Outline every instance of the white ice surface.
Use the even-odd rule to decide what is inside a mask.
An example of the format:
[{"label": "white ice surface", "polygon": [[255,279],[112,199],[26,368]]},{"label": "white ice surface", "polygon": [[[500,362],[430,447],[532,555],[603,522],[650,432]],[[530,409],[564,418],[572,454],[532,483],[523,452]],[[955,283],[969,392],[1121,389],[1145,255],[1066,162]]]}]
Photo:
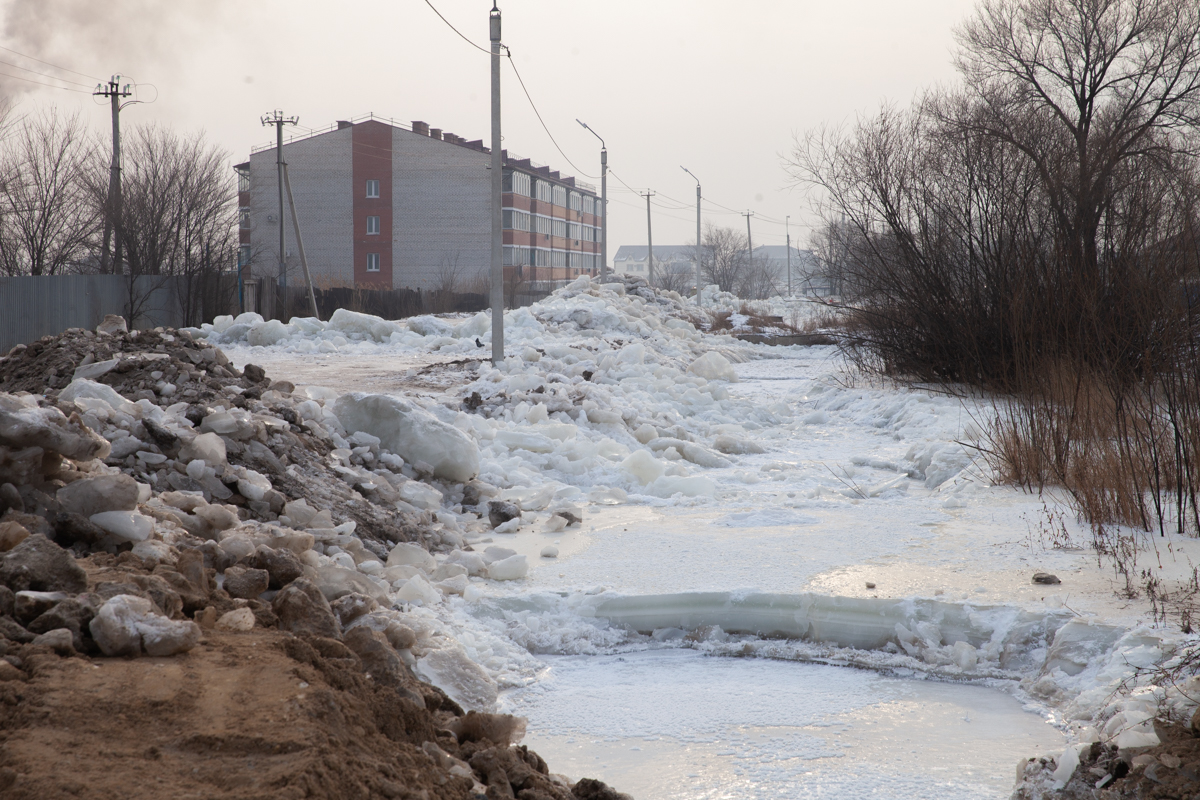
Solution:
[{"label": "white ice surface", "polygon": [[[501,689],[521,689],[537,731],[538,705],[564,693],[545,690],[547,657],[586,654],[581,663],[687,644],[707,653],[836,663],[986,681],[1044,705],[1062,725],[1112,724],[1112,737],[1146,724],[1145,702],[1111,705],[1114,686],[1179,636],[1146,626],[1146,604],[1118,598],[1113,572],[1099,567],[1083,530],[1066,523],[1075,548],[1052,549],[1042,499],[992,482],[969,448],[989,410],[988,403],[870,381],[848,372],[833,347],[773,348],[702,336],[646,299],[581,284],[533,307],[506,312],[508,359],[459,372],[459,384],[433,388],[419,382],[421,367],[481,356],[474,337],[489,338],[486,314],[450,323],[355,321],[355,325],[292,335],[273,347],[237,346],[236,324],[216,339],[237,363],[263,363],[274,377],[350,391],[397,391],[473,438],[480,449],[480,477],[525,509],[519,532],[501,533],[480,525],[466,533],[476,550],[499,545],[527,558],[528,577],[501,582],[472,578],[462,595],[409,611],[426,647],[445,650],[447,681],[476,680],[463,656]],[[733,695],[739,670],[774,670],[802,681],[813,665],[730,658],[708,694],[718,716],[739,714]],[[1171,581],[1200,561],[1196,540],[1148,539],[1139,562]],[[977,758],[949,740],[918,736],[915,786],[928,787],[939,758]],[[769,778],[754,792],[710,796],[821,796],[827,785],[846,792],[854,772],[825,771],[807,784],[807,794],[773,794]],[[707,380],[687,368],[709,350],[722,353],[739,380]],[[563,502],[583,510],[583,526],[554,525],[549,513]],[[960,702],[990,708],[1000,690],[975,687]],[[570,711],[598,727],[614,724],[601,706]],[[810,613],[797,614],[808,595],[818,609],[841,609],[815,627]],[[1055,587],[1030,583],[1033,571],[1055,572],[1063,581]],[[1017,740],[1017,756],[1062,749],[1061,738],[1047,749]],[[464,413],[460,400],[475,391],[484,399],[480,413]],[[645,670],[670,681],[673,667],[651,660]],[[919,713],[902,723],[920,731],[937,720]],[[959,691],[949,683],[921,683],[922,692]],[[991,727],[992,744],[1006,748],[1005,726]],[[830,668],[850,684],[862,677],[856,671]],[[560,550],[557,559],[539,558],[547,545]],[[328,398],[329,390],[308,388],[310,397]],[[998,780],[1011,787],[1011,762]],[[633,781],[637,765],[621,761]],[[769,633],[809,639],[769,639]]]},{"label": "white ice surface", "polygon": [[1016,762],[1029,753],[1062,747],[1062,734],[1007,694],[986,687],[900,679],[860,670],[762,660],[711,658],[689,651],[674,650],[613,656],[548,658],[549,674],[535,686],[506,693],[501,699],[503,709],[529,717],[525,743],[570,777],[594,776],[642,800],[741,798],[788,800],[803,798],[1007,798],[1011,792]]}]

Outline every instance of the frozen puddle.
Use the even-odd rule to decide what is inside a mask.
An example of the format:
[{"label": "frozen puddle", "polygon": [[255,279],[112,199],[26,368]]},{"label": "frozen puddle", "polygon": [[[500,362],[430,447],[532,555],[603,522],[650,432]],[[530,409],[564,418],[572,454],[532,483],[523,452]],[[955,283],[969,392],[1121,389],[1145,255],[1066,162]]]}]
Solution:
[{"label": "frozen puddle", "polygon": [[1016,763],[1031,754],[1061,749],[1066,741],[1061,733],[1010,695],[986,686],[893,678],[867,670],[761,659],[711,657],[691,650],[661,650],[620,655],[544,657],[550,669],[541,682],[502,694],[501,703],[505,711],[529,717],[531,731],[524,742],[570,778],[597,777],[642,800],[729,798],[773,799],[871,797],[902,798],[1007,798],[1012,790]]}]

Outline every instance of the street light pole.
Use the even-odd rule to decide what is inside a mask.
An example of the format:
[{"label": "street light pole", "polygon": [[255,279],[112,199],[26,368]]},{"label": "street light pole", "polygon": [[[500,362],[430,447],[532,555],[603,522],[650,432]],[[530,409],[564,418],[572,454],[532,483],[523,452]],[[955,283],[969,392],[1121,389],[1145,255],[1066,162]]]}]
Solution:
[{"label": "street light pole", "polygon": [[790,229],[789,224],[790,220],[790,216],[785,216],[785,230],[787,234],[787,266],[788,288],[788,296],[792,297],[792,277],[791,258]]},{"label": "street light pole", "polygon": [[601,143],[601,247],[601,279],[605,278],[607,274],[607,201],[606,197],[607,153],[606,147],[603,139],[585,123],[577,118],[577,122],[585,129],[592,133]]},{"label": "street light pole", "polygon": [[503,236],[502,213],[503,165],[502,161],[500,52],[501,46],[501,14],[495,2],[489,18],[491,53],[491,267],[492,353],[492,364],[496,365],[504,360]]},{"label": "street light pole", "polygon": [[696,270],[694,278],[695,280],[696,302],[698,306],[701,305],[701,273],[702,253],[701,230],[701,185],[697,177],[686,168],[681,165],[681,169],[691,176],[696,182]]}]

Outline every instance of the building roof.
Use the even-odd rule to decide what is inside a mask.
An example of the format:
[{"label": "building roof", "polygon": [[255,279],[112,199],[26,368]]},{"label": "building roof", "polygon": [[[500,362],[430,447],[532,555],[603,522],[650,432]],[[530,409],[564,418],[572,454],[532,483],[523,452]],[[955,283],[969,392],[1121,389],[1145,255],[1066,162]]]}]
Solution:
[{"label": "building roof", "polygon": [[[324,129],[310,129],[306,132],[288,136],[284,142],[284,147],[294,142],[341,130],[364,122],[373,121],[449,144],[490,154],[490,148],[485,146],[482,139],[470,140],[431,126],[423,121],[416,120],[409,124],[369,113],[349,120],[339,120]],[[596,186],[564,174],[506,150],[501,151],[505,167],[520,169],[540,178],[564,184],[588,194],[596,194]],[[252,147],[251,154],[272,149],[277,145],[273,142]]]},{"label": "building roof", "polygon": [[[788,258],[786,245],[760,245],[753,249],[755,257],[765,257],[773,262],[786,263]],[[792,246],[792,264],[799,266],[816,264],[816,258],[812,251],[799,248]]]},{"label": "building roof", "polygon": [[[654,256],[656,261],[681,260],[692,260],[693,245],[654,245]],[[647,257],[647,245],[623,245],[618,248],[613,260],[627,260],[644,261]]]}]

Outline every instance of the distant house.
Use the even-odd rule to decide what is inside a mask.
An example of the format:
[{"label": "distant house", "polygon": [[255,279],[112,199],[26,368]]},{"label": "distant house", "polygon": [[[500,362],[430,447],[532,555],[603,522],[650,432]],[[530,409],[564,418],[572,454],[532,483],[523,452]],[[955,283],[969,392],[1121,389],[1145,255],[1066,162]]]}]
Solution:
[{"label": "distant house", "polygon": [[[790,263],[791,289],[793,294],[824,296],[830,294],[830,281],[821,268],[820,261],[812,251],[792,247]],[[766,260],[780,293],[786,293],[789,285],[789,268],[788,249],[786,245],[764,245],[753,248],[754,260]]]},{"label": "distant house", "polygon": [[[660,270],[664,272],[677,273],[686,271],[690,275],[694,274],[693,245],[657,245],[653,247],[654,266],[657,274],[664,274]],[[625,245],[618,248],[613,260],[613,271],[617,274],[638,276],[649,279],[648,248],[644,245]]]}]

